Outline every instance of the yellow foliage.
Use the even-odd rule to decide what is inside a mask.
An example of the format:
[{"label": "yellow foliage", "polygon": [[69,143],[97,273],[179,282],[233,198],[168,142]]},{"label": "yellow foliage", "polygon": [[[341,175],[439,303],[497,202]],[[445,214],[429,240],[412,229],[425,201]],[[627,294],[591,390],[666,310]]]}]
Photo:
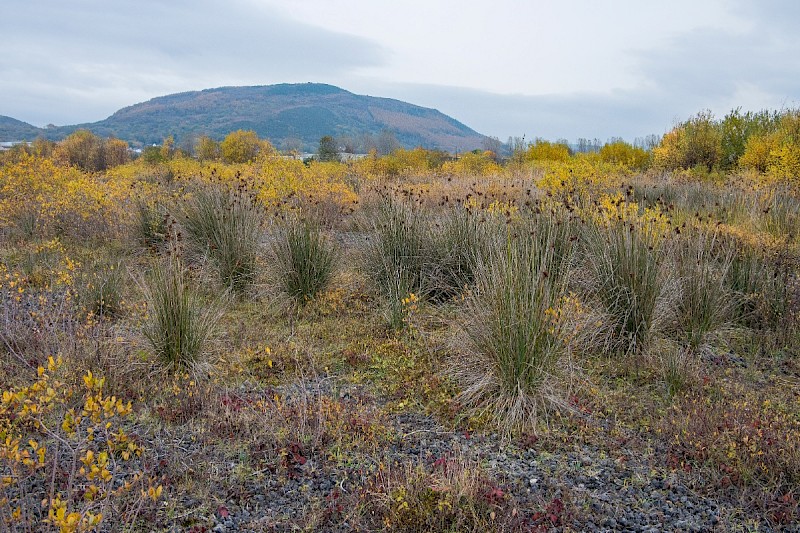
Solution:
[{"label": "yellow foliage", "polygon": [[268,142],[260,140],[254,131],[238,130],[227,135],[220,145],[221,154],[226,163],[247,163],[254,160],[261,153],[275,151]]},{"label": "yellow foliage", "polygon": [[478,176],[495,176],[504,174],[504,169],[495,162],[491,153],[487,154],[486,152],[480,153],[468,152],[461,155],[457,160],[445,162],[442,166],[443,173],[461,177]]},{"label": "yellow foliage", "polygon": [[570,159],[570,151],[568,146],[564,144],[551,142],[539,139],[532,143],[525,154],[525,161],[558,161],[565,162]]},{"label": "yellow foliage", "polygon": [[619,165],[636,170],[642,170],[646,169],[650,161],[650,156],[646,151],[641,148],[635,147],[623,141],[617,141],[603,146],[599,153],[600,159],[605,162]]},{"label": "yellow foliage", "polygon": [[740,166],[757,170],[760,172],[766,172],[769,166],[770,154],[776,147],[777,138],[773,135],[753,135],[747,139],[744,153],[739,161]]},{"label": "yellow foliage", "polygon": [[44,233],[56,231],[70,234],[80,234],[86,232],[82,227],[89,221],[104,227],[126,219],[126,202],[131,196],[130,182],[112,180],[100,175],[86,173],[76,168],[56,165],[51,159],[25,155],[16,162],[0,166],[0,224],[12,225],[29,216],[33,219],[37,228]]},{"label": "yellow foliage", "polygon": [[[28,509],[23,515],[23,507],[30,503],[25,496],[26,492],[45,485],[55,474],[53,467],[69,473],[65,486],[40,503],[48,510],[45,521],[62,532],[88,531],[98,528],[103,520],[102,508],[109,502],[120,501],[136,487],[154,501],[161,497],[162,487],[145,480],[144,474],[131,459],[142,457],[144,450],[121,428],[132,412],[132,405],[103,393],[104,380],[95,376],[89,370],[84,376],[83,409],[67,408],[75,391],[58,377],[63,364],[63,359],[50,357],[46,366],[38,367],[36,380],[31,385],[3,390],[0,402],[0,466],[7,475],[0,479],[0,493],[9,498],[4,503],[19,510],[16,520],[23,516],[29,521],[39,514]],[[72,461],[65,448],[74,452],[80,466],[77,470],[70,464],[55,464],[59,461]],[[38,530],[43,524],[29,523],[25,529]]]},{"label": "yellow foliage", "polygon": [[375,179],[381,177],[388,177],[420,175],[433,173],[439,170],[446,154],[421,148],[410,149],[398,149],[390,154],[379,157],[374,150],[365,158],[352,163],[352,169],[357,174],[368,179]]}]

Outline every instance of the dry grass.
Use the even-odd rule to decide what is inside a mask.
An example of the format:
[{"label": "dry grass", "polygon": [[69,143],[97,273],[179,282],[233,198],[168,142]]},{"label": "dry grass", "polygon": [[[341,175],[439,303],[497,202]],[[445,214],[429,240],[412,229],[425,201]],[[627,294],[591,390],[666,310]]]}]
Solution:
[{"label": "dry grass", "polygon": [[[591,478],[584,456],[604,465],[638,463],[630,483],[643,484],[658,476],[719,501],[723,529],[741,527],[745,516],[764,529],[798,522],[798,363],[800,301],[795,201],[765,187],[701,182],[690,176],[608,174],[585,157],[556,164],[518,165],[504,176],[403,175],[391,181],[371,176],[347,177],[364,192],[343,202],[334,189],[300,199],[281,162],[214,170],[182,161],[165,163],[162,169],[122,168],[119,172],[170,172],[171,182],[138,178],[151,206],[176,204],[195,209],[196,232],[184,220],[171,224],[163,211],[142,214],[139,240],[161,253],[143,255],[122,240],[133,218],[105,216],[134,207],[127,195],[114,196],[115,210],[76,219],[85,206],[60,205],[42,233],[34,227],[43,212],[14,211],[15,231],[4,231],[0,243],[0,404],[0,528],[13,529],[15,508],[24,505],[30,531],[49,527],[41,501],[59,490],[70,491],[68,511],[94,513],[104,505],[83,497],[90,480],[80,473],[81,455],[119,439],[119,428],[146,452],[127,463],[116,450],[108,489],[139,470],[146,473],[123,498],[109,497],[108,510],[128,513],[115,524],[108,514],[100,529],[210,531],[228,512],[250,529],[448,531],[539,531],[585,523],[598,493],[574,487],[579,477],[559,477],[569,470]],[[286,218],[318,208],[325,234],[297,229],[285,268],[259,260],[263,208]],[[263,272],[267,278],[297,273],[303,307],[287,314],[252,289]],[[201,260],[183,266],[164,248],[180,246],[179,232],[224,285],[241,294],[216,313]],[[105,415],[90,402],[102,389],[102,399],[132,400],[132,409],[105,434]],[[330,241],[342,244],[341,270],[329,285],[314,264]],[[515,469],[523,458],[548,471],[548,494],[530,494],[531,484]],[[101,270],[112,263],[116,272],[154,272],[139,290]],[[82,419],[81,434],[73,438],[60,431],[70,409]],[[38,369],[51,356],[65,360],[58,374],[45,371],[49,386],[42,386]],[[242,196],[218,182],[258,184],[259,197]],[[29,440],[47,446],[43,468],[23,461],[37,455]],[[5,484],[12,467],[21,472],[25,495]],[[586,503],[564,515],[563,502],[578,492]],[[376,194],[394,198],[374,210],[361,206]],[[42,242],[64,222],[63,239]],[[382,327],[387,310],[395,332]],[[507,459],[514,470],[493,471]],[[263,172],[276,182],[265,189]],[[638,357],[601,357],[602,352]]]}]

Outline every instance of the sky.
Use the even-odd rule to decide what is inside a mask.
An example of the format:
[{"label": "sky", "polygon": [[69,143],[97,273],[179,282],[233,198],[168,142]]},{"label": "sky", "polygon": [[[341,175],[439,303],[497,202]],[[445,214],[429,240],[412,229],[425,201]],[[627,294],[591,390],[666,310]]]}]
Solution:
[{"label": "sky", "polygon": [[393,98],[441,110],[483,134],[506,140],[509,136],[568,140],[619,137],[629,139],[667,132],[674,124],[707,108],[721,117],[734,108],[750,109],[800,107],[800,1],[796,0],[471,0],[168,0],[3,0],[0,10],[0,113],[38,126],[75,124],[102,120],[120,108],[166,94],[224,86],[311,82],[331,83],[354,93]]}]

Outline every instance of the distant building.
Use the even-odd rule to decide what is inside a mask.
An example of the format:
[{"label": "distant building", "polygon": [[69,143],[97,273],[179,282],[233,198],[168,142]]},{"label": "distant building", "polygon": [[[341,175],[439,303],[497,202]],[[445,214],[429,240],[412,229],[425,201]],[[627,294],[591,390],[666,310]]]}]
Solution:
[{"label": "distant building", "polygon": [[[315,160],[318,158],[318,154],[314,153],[297,153],[293,154],[285,154],[280,156],[284,159],[305,161],[310,160]],[[340,152],[338,155],[340,161],[345,162],[356,161],[368,157],[368,154],[357,154]]]},{"label": "distant building", "polygon": [[5,151],[9,150],[15,146],[23,144],[24,145],[30,145],[30,142],[26,141],[7,141],[5,142],[0,142],[0,151]]},{"label": "distant building", "polygon": [[370,154],[363,154],[347,153],[343,152],[339,154],[340,160],[344,162],[355,161],[366,158]]}]

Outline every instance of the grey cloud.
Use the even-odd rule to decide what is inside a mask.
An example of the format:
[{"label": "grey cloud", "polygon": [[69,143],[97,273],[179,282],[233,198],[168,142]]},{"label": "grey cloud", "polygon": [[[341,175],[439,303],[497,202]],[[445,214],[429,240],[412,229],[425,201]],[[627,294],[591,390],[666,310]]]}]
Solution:
[{"label": "grey cloud", "polygon": [[697,29],[677,36],[661,48],[634,52],[639,74],[643,81],[640,87],[606,93],[579,93],[556,95],[501,95],[459,88],[417,85],[386,88],[398,95],[407,95],[417,103],[434,107],[454,116],[482,133],[501,137],[526,134],[528,138],[539,136],[552,139],[562,137],[572,140],[578,137],[606,139],[618,135],[629,140],[653,133],[660,134],[670,129],[673,124],[707,108],[721,115],[738,106],[755,110],[766,107],[798,106],[800,97],[800,36],[795,27],[800,18],[800,3],[795,0],[768,0],[762,4],[742,1],[734,5],[734,12],[749,22],[751,28],[744,34],[733,29]]},{"label": "grey cloud", "polygon": [[578,94],[529,96],[525,95],[505,95],[454,87],[406,84],[375,86],[373,90],[378,94],[408,100],[417,104],[435,108],[455,118],[483,134],[495,136],[504,141],[510,136],[525,136],[529,139],[540,137],[549,139],[564,138],[573,140],[579,137],[606,139],[619,136],[631,140],[653,133],[663,133],[674,120],[670,109],[652,105],[646,94],[630,91],[619,91],[609,94],[582,93]]},{"label": "grey cloud", "polygon": [[[236,84],[262,84],[289,81],[313,81],[343,75],[357,68],[382,64],[387,52],[374,42],[313,27],[245,1],[216,2],[209,0],[190,2],[129,1],[115,2],[112,8],[101,0],[55,1],[5,0],[4,12],[14,14],[0,18],[0,46],[5,51],[0,57],[0,113],[35,122],[81,122],[103,118],[121,106],[170,92]],[[42,109],[38,102],[52,102],[55,109]]]},{"label": "grey cloud", "polygon": [[640,72],[648,80],[654,101],[678,105],[679,110],[691,105],[695,108],[712,108],[735,98],[743,87],[750,86],[772,98],[768,105],[778,106],[782,100],[800,97],[800,36],[794,26],[800,18],[800,4],[795,1],[772,0],[754,8],[752,4],[741,4],[734,10],[752,24],[750,30],[743,34],[733,30],[715,29],[697,29],[678,36],[663,48],[638,53]]}]

